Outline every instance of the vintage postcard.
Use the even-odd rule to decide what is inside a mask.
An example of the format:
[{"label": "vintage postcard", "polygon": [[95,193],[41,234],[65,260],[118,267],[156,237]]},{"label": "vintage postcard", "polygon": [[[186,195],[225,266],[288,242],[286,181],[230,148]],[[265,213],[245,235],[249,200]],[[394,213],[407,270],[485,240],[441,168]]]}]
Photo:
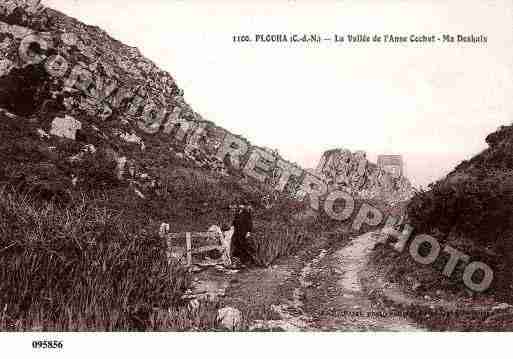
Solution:
[{"label": "vintage postcard", "polygon": [[64,352],[73,333],[113,334],[158,332],[163,341],[185,332],[218,332],[219,337],[242,334],[243,341],[266,332],[264,338],[281,337],[283,332],[339,332],[339,341],[356,332],[509,332],[513,330],[513,66],[513,5],[512,1],[362,0],[231,1],[223,0],[0,0],[0,330],[6,339],[29,334],[24,344],[32,354]]}]

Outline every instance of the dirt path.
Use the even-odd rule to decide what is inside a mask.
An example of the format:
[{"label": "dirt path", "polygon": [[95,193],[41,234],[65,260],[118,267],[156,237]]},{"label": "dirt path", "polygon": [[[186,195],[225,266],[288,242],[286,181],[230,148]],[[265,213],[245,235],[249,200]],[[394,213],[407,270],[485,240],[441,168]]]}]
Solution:
[{"label": "dirt path", "polygon": [[335,251],[330,255],[326,256],[324,260],[314,265],[311,276],[314,283],[322,284],[311,291],[310,300],[306,307],[309,312],[318,313],[317,319],[313,324],[314,328],[331,331],[368,331],[416,331],[420,328],[412,321],[401,316],[393,316],[389,308],[383,307],[370,300],[368,296],[363,289],[360,280],[360,274],[367,266],[368,256],[374,245],[375,241],[372,237],[370,232],[351,240],[349,244]]},{"label": "dirt path", "polygon": [[351,239],[345,243],[335,243],[322,240],[301,251],[298,255],[280,261],[270,268],[245,270],[241,272],[219,273],[214,277],[204,273],[200,276],[210,285],[201,285],[202,280],[198,280],[198,287],[212,288],[218,295],[222,287],[222,304],[240,308],[250,320],[247,324],[250,330],[315,331],[414,331],[421,330],[417,324],[408,318],[392,315],[391,309],[381,306],[370,299],[362,287],[359,274],[366,268],[369,254],[375,244],[370,232]]}]

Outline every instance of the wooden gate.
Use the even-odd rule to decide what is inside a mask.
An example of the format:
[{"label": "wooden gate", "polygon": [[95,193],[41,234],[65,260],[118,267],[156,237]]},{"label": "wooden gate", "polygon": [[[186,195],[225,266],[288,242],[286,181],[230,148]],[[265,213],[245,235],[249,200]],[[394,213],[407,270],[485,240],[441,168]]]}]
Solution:
[{"label": "wooden gate", "polygon": [[[227,264],[227,258],[229,258],[229,249],[224,246],[222,242],[222,233],[212,232],[183,232],[181,233],[169,233],[164,235],[167,243],[167,253],[168,261],[177,260],[183,263],[189,267],[193,265],[193,256],[202,253],[218,249],[221,253],[221,258],[214,263]],[[201,262],[196,264],[202,264]]]}]

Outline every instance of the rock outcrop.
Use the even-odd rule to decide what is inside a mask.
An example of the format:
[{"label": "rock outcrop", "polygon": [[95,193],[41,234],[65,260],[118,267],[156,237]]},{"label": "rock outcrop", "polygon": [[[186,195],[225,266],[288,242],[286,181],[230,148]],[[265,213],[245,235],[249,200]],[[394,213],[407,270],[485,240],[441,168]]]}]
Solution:
[{"label": "rock outcrop", "polygon": [[333,149],[324,153],[315,172],[318,175],[326,181],[330,190],[337,189],[341,189],[355,194],[364,199],[378,199],[393,204],[405,201],[412,197],[414,191],[412,185],[405,177],[401,176],[396,178],[373,163],[369,162],[366,157],[366,153],[362,151],[352,152],[346,149]]}]

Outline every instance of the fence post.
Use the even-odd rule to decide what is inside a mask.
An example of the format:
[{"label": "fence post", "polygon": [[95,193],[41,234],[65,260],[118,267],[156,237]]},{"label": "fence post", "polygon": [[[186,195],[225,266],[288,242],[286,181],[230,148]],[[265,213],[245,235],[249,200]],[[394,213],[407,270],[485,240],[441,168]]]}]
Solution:
[{"label": "fence post", "polygon": [[192,247],[191,238],[191,234],[190,232],[186,232],[186,246],[187,264],[188,266],[192,266]]}]

